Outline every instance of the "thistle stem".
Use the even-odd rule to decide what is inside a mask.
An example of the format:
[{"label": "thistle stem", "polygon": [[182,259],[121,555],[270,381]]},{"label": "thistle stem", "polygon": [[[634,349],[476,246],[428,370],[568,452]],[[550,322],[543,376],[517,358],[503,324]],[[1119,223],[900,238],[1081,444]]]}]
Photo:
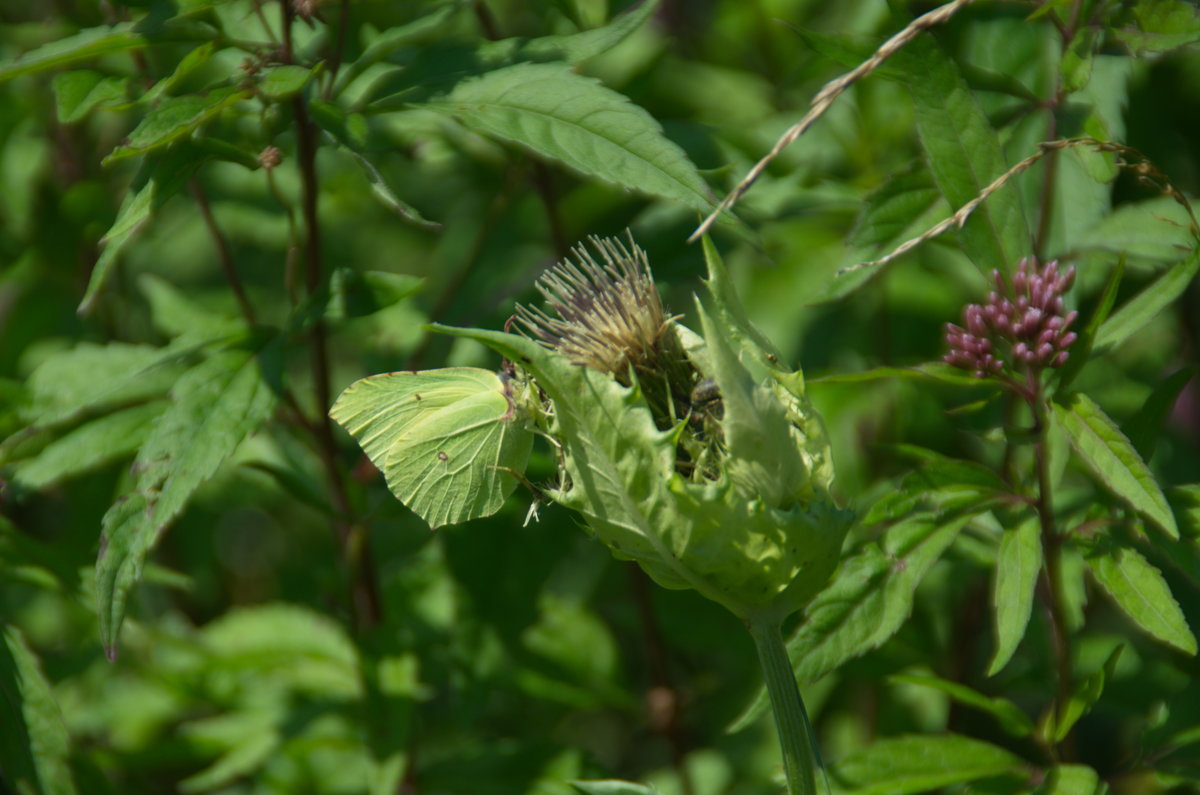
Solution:
[{"label": "thistle stem", "polygon": [[777,620],[747,621],[747,627],[754,641],[763,671],[783,755],[786,782],[789,795],[817,795],[817,771],[824,768],[817,753],[816,738],[801,697],[782,636],[781,623]]}]

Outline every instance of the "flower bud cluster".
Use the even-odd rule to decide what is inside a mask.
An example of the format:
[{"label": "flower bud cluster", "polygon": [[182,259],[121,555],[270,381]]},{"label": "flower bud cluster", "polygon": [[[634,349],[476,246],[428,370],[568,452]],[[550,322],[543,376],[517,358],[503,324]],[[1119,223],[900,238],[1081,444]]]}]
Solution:
[{"label": "flower bud cluster", "polygon": [[997,290],[990,292],[984,305],[974,304],[965,307],[962,326],[946,323],[945,338],[950,350],[943,359],[953,366],[972,371],[978,377],[1001,374],[1006,368],[1016,367],[1022,370],[1060,367],[1067,361],[1069,348],[1078,335],[1069,328],[1079,315],[1076,311],[1064,312],[1063,294],[1072,286],[1076,274],[1073,265],[1060,273],[1057,260],[1040,267],[1033,257],[1020,261],[1011,286],[999,271],[992,271]]}]

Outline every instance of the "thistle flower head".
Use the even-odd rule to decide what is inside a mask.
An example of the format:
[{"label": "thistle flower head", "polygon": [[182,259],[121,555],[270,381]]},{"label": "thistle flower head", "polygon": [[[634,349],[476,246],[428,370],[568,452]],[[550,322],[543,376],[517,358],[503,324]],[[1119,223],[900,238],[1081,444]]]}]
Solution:
[{"label": "thistle flower head", "polygon": [[536,287],[555,316],[537,308],[517,305],[517,319],[526,331],[573,362],[609,374],[619,380],[626,380],[631,365],[636,369],[654,366],[667,326],[661,298],[650,274],[646,253],[629,238],[629,247],[617,239],[591,236],[589,240],[592,250],[581,244],[572,250],[573,257],[549,269],[537,280]]},{"label": "thistle flower head", "polygon": [[546,309],[517,305],[516,314],[519,329],[577,364],[606,374],[627,387],[637,382],[660,428],[670,427],[688,414],[690,393],[699,376],[683,349],[678,333],[664,306],[651,274],[646,253],[628,237],[628,245],[614,238],[589,237],[590,248],[581,244],[572,250],[573,257],[558,264],[541,275],[535,285],[545,300]]},{"label": "thistle flower head", "polygon": [[946,323],[945,338],[950,349],[943,359],[953,366],[972,371],[978,377],[995,376],[1013,370],[1036,370],[1061,367],[1067,361],[1069,348],[1078,336],[1069,329],[1079,314],[1074,311],[1064,314],[1063,294],[1072,286],[1076,274],[1073,266],[1060,273],[1057,260],[1040,267],[1034,257],[1020,261],[1011,283],[997,270],[992,275],[996,286],[984,304],[971,304],[964,309],[962,326]]}]

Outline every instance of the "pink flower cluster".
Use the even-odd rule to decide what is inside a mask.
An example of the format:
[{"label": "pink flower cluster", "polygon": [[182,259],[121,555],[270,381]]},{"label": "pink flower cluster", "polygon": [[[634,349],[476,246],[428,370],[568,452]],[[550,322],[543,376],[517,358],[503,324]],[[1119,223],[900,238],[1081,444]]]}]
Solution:
[{"label": "pink flower cluster", "polygon": [[1060,274],[1056,260],[1039,267],[1036,258],[1025,258],[1019,264],[1010,286],[1000,271],[992,271],[997,289],[989,293],[986,303],[968,305],[963,312],[963,327],[946,323],[945,338],[951,350],[943,358],[953,366],[972,371],[978,377],[1000,374],[1006,367],[1019,366],[1021,370],[1063,366],[1068,357],[1068,349],[1078,335],[1068,329],[1078,316],[1076,310],[1065,314],[1062,296],[1074,283],[1075,269],[1072,265]]}]

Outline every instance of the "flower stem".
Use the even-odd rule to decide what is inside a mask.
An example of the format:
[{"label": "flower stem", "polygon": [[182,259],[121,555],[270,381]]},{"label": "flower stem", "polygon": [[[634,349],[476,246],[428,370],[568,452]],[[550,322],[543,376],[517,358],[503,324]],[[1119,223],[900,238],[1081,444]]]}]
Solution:
[{"label": "flower stem", "polygon": [[[1044,399],[1036,382],[1031,379],[1037,390],[1036,399],[1031,402],[1037,435],[1035,447],[1035,462],[1038,480],[1037,502],[1036,506],[1041,526],[1044,564],[1041,578],[1056,665],[1055,721],[1063,718],[1073,690],[1071,649],[1063,593],[1061,538],[1056,525],[1052,501],[1052,486],[1048,450],[1049,420]],[[1062,742],[1062,757],[1069,762],[1074,758],[1074,740],[1069,733]]]},{"label": "flower stem", "polygon": [[789,795],[817,795],[817,771],[824,768],[817,753],[816,739],[799,691],[782,636],[781,623],[777,620],[751,620],[746,623],[752,637],[763,669],[784,761],[785,775]]}]

